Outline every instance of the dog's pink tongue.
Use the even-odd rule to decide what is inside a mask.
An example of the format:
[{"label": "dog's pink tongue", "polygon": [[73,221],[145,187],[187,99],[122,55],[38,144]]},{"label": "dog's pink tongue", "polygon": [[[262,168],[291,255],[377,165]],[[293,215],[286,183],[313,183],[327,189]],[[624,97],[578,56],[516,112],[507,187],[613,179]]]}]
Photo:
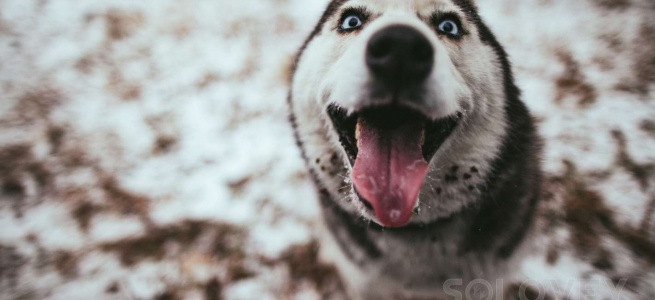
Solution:
[{"label": "dog's pink tongue", "polygon": [[353,182],[358,191],[373,207],[376,216],[382,225],[389,227],[400,227],[406,225],[411,217],[422,185],[428,169],[428,165],[422,154],[423,122],[416,121],[408,122],[395,128],[383,128],[360,120],[359,125],[358,152],[352,175]]}]

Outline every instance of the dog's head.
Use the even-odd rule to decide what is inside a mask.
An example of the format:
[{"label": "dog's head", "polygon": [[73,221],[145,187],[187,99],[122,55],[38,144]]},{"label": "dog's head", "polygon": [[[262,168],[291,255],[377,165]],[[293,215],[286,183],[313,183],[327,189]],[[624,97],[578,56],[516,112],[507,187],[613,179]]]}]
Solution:
[{"label": "dog's head", "polygon": [[299,143],[318,183],[328,191],[344,207],[358,210],[365,216],[385,226],[398,227],[408,224],[419,207],[424,211],[414,216],[415,221],[427,222],[456,212],[477,199],[484,184],[484,176],[497,152],[505,129],[503,105],[507,96],[506,82],[511,77],[503,51],[478,16],[475,5],[468,0],[332,0],[297,59],[290,97],[291,113]]}]

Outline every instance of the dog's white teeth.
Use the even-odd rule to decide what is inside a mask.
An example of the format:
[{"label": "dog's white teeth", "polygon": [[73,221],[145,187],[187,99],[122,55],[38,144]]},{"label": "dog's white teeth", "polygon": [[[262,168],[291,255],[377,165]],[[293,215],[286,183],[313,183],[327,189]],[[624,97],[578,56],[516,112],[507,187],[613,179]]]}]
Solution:
[{"label": "dog's white teeth", "polygon": [[358,147],[359,147],[359,143],[361,132],[361,125],[359,120],[356,124],[355,137],[358,143]]}]

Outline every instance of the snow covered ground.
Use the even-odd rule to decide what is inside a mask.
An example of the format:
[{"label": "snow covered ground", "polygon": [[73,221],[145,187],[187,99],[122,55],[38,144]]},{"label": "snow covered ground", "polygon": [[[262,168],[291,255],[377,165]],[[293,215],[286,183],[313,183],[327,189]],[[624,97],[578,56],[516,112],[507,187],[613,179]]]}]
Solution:
[{"label": "snow covered ground", "polygon": [[[326,5],[326,0],[193,0],[96,1],[62,0],[0,0],[0,299],[342,299],[344,294],[332,267],[317,261],[315,229],[319,212],[313,187],[309,182],[286,119],[285,97],[292,57]],[[594,277],[591,271],[570,262],[575,258],[597,263],[616,253],[603,253],[603,245],[616,243],[630,253],[647,253],[603,273],[635,278],[638,284],[654,284],[655,247],[655,10],[655,4],[648,0],[478,0],[481,14],[509,52],[523,97],[536,116],[545,142],[545,165],[550,189],[541,222],[545,233],[543,247],[523,268],[528,278]],[[585,220],[611,215],[612,227],[589,220],[573,226],[571,220]]]}]

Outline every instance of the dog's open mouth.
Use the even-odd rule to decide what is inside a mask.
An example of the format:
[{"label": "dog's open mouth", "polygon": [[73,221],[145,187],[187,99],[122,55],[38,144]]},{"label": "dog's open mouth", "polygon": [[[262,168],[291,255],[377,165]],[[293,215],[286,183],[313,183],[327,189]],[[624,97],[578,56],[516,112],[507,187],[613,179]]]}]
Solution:
[{"label": "dog's open mouth", "polygon": [[420,191],[428,171],[428,163],[441,145],[452,132],[457,124],[459,117],[454,117],[433,121],[422,114],[411,109],[399,106],[382,106],[365,109],[349,115],[344,109],[334,105],[329,105],[328,112],[339,135],[340,140],[353,166],[352,181],[360,198],[375,214],[382,225],[390,227],[401,227],[408,223],[412,215]]}]

